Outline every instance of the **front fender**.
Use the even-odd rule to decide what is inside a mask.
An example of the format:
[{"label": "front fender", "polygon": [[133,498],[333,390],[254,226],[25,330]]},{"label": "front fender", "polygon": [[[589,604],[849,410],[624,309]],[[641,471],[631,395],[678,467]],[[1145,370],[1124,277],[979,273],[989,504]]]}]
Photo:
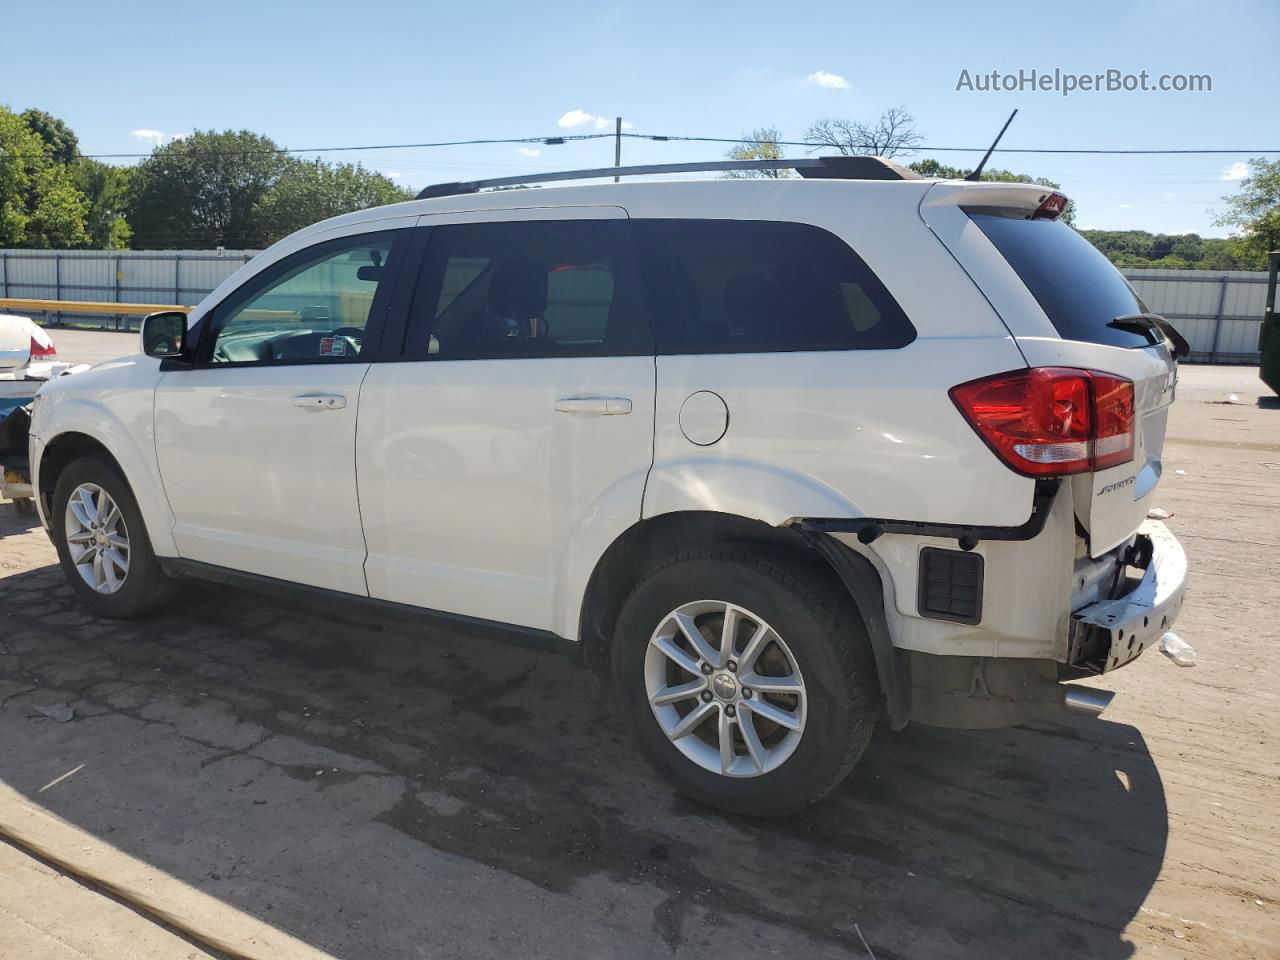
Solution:
[{"label": "front fender", "polygon": [[56,443],[72,434],[82,434],[102,445],[117,462],[136,499],[154,551],[158,556],[178,556],[172,536],[174,519],[160,481],[153,435],[153,386],[104,391],[61,390],[42,393],[38,408],[39,442],[43,445],[42,463]]},{"label": "front fender", "polygon": [[645,490],[642,516],[646,519],[677,511],[709,511],[736,515],[778,526],[799,517],[827,517],[858,518],[867,515],[856,504],[831,487],[812,477],[773,465],[741,458],[729,458],[713,461],[700,457],[654,465]]}]

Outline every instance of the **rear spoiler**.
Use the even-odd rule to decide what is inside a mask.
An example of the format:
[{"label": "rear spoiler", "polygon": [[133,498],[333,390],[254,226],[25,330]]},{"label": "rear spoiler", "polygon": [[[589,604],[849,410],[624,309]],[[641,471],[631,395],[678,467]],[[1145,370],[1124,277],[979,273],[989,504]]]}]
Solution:
[{"label": "rear spoiler", "polygon": [[1053,196],[1063,196],[1057,191],[1040,185],[1024,183],[948,181],[939,181],[930,188],[922,199],[921,208],[929,207],[954,206],[1024,212],[1029,219]]}]

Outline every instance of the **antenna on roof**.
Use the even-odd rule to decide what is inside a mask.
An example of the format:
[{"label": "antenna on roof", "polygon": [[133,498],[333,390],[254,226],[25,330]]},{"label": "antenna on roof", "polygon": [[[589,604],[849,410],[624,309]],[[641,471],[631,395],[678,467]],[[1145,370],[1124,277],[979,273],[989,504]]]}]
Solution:
[{"label": "antenna on roof", "polygon": [[971,173],[964,178],[967,181],[978,181],[986,164],[1014,118],[1019,110],[1014,109],[1010,116],[1002,128],[990,147],[977,166]]}]

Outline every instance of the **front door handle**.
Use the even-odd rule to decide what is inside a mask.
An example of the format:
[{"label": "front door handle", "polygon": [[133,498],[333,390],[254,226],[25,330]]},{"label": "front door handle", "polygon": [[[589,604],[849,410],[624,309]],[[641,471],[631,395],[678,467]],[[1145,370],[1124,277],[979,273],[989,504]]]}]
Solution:
[{"label": "front door handle", "polygon": [[343,409],[346,405],[346,397],[340,394],[314,393],[295,396],[292,401],[293,405],[300,408],[317,411]]},{"label": "front door handle", "polygon": [[590,397],[586,398],[568,398],[560,399],[555,402],[555,411],[581,417],[613,416],[630,414],[632,410],[632,400],[624,397]]}]

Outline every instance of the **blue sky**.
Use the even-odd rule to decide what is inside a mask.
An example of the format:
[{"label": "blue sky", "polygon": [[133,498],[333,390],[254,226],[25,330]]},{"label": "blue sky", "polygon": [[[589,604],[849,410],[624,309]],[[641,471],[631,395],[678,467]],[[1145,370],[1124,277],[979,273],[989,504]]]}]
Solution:
[{"label": "blue sky", "polygon": [[[796,140],[822,115],[872,120],[887,106],[906,105],[933,146],[986,146],[1012,108],[1020,109],[1003,147],[1131,147],[1280,149],[1280,110],[1269,73],[1280,39],[1280,4],[1273,0],[1241,2],[1027,3],[1012,5],[904,4],[838,2],[630,3],[444,3],[266,0],[193,3],[65,0],[42,4],[9,2],[6,6],[2,101],[17,111],[34,105],[60,116],[76,131],[86,154],[148,150],[157,137],[204,129],[245,128],[267,134],[283,146],[304,147],[590,132],[599,117],[624,116],[634,132],[728,136],[771,123]],[[998,155],[992,164],[1059,180],[1078,205],[1078,225],[1223,235],[1211,219],[1248,153],[1212,156],[1156,157]],[[415,187],[437,181],[612,163],[611,139],[559,146],[379,150],[325,156],[360,161]],[[1039,71],[1210,74],[1212,92],[957,92],[960,73]],[[624,141],[624,163],[719,159],[724,145]],[[931,154],[946,162],[973,162],[969,154]]]}]

